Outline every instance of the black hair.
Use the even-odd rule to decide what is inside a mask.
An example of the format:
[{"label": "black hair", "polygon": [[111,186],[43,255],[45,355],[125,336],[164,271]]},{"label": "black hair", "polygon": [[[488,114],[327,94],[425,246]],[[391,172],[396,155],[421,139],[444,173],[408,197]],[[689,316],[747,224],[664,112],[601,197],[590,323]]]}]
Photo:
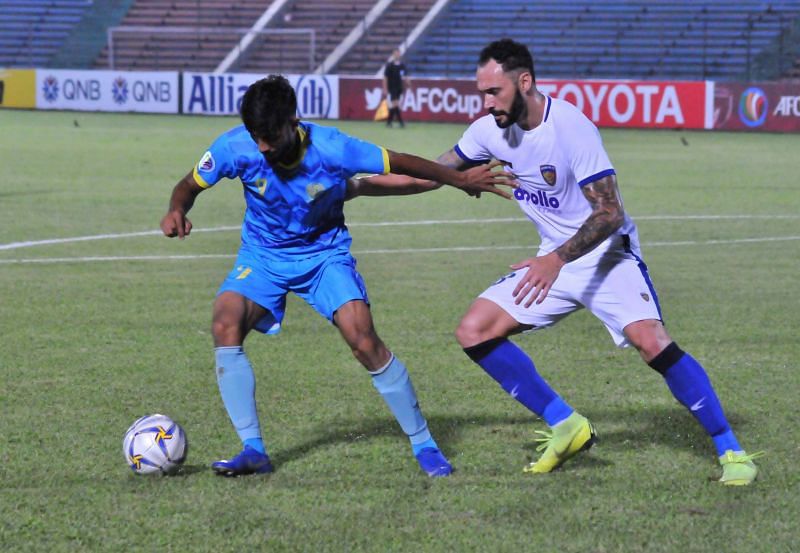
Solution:
[{"label": "black hair", "polygon": [[250,85],[244,95],[241,105],[241,118],[248,132],[255,138],[268,139],[274,138],[291,118],[296,117],[297,103],[295,92],[288,80],[280,75],[270,75]]},{"label": "black hair", "polygon": [[485,65],[491,58],[502,66],[504,72],[508,73],[517,70],[521,70],[529,72],[535,81],[535,76],[533,60],[529,49],[523,44],[507,38],[492,42],[481,51],[479,58],[479,66]]}]

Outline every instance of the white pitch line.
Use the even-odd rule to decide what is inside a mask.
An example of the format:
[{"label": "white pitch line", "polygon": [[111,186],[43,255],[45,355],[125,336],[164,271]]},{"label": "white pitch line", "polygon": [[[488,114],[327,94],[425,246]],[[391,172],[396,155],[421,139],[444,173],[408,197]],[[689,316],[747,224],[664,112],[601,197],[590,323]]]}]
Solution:
[{"label": "white pitch line", "polygon": [[[21,264],[44,264],[124,261],[161,261],[236,258],[235,254],[199,254],[195,255],[151,255],[117,256],[93,256],[50,258],[4,259],[0,260],[0,265]],[[529,250],[533,252],[537,246],[533,245],[516,245],[514,246],[491,246],[423,248],[376,249],[353,251],[353,255],[425,253],[479,252],[484,251]],[[726,245],[746,243],[756,243],[800,240],[800,236],[749,238],[725,240],[657,242],[645,243],[642,247],[696,246],[713,245]]]},{"label": "white pitch line", "polygon": [[[123,233],[114,233],[62,238],[47,239],[0,244],[0,251],[19,249],[38,246],[101,240],[149,236],[159,236],[163,233],[159,230],[149,230]],[[356,222],[348,223],[348,227],[356,228],[361,227],[388,227],[421,226],[460,224],[477,224],[512,223],[529,222],[526,218],[516,217],[518,218],[492,218],[445,220],[398,221],[382,222]],[[745,214],[743,215],[656,215],[635,217],[635,220],[716,220],[739,219],[798,219],[800,215],[759,215]],[[193,233],[233,231],[239,231],[242,227],[238,226],[227,226],[193,229]]]}]

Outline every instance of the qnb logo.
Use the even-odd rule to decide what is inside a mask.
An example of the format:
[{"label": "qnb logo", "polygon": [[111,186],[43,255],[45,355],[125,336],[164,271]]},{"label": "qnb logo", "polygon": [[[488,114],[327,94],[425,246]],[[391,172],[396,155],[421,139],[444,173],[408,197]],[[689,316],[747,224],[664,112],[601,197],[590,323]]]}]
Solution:
[{"label": "qnb logo", "polygon": [[739,115],[742,122],[749,127],[756,127],[763,124],[768,114],[768,99],[764,91],[757,87],[752,87],[745,90],[742,94],[739,104]]},{"label": "qnb logo", "polygon": [[557,198],[549,196],[544,190],[537,190],[532,193],[518,188],[514,192],[514,197],[521,202],[527,202],[539,207],[547,209],[559,209],[560,204]]},{"label": "qnb logo", "polygon": [[111,91],[114,102],[121,105],[127,102],[129,95],[129,89],[128,84],[125,78],[121,77],[118,77],[112,81],[112,87]]},{"label": "qnb logo", "polygon": [[300,117],[317,118],[327,118],[330,112],[332,103],[332,93],[330,85],[327,79],[321,76],[304,76],[299,79],[295,88],[298,104],[298,113]]},{"label": "qnb logo", "polygon": [[59,85],[58,81],[54,76],[50,75],[45,78],[42,85],[42,91],[44,95],[45,100],[49,102],[54,102],[58,99],[59,91]]}]

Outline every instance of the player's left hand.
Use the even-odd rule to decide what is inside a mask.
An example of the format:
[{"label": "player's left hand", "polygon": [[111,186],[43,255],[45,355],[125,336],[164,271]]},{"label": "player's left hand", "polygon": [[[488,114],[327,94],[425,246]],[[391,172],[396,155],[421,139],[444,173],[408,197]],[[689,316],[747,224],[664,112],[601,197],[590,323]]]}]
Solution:
[{"label": "player's left hand", "polygon": [[463,179],[456,186],[471,196],[480,197],[481,192],[490,192],[508,199],[513,197],[507,192],[496,187],[499,185],[514,188],[518,187],[513,174],[503,170],[495,171],[495,168],[504,164],[502,161],[496,160],[488,164],[479,165],[466,170],[461,173]]},{"label": "player's left hand", "polygon": [[561,269],[565,263],[554,251],[541,257],[530,258],[512,265],[511,269],[520,270],[527,267],[528,271],[515,288],[512,294],[515,298],[515,303],[518,305],[527,298],[523,307],[528,308],[535,302],[540,305],[547,296]]}]

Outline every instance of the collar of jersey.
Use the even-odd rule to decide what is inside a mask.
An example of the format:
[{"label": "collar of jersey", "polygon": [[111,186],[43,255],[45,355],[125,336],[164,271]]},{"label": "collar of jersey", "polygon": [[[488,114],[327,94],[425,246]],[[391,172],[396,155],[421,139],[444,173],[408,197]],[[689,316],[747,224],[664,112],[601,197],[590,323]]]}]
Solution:
[{"label": "collar of jersey", "polygon": [[306,152],[306,132],[302,126],[298,125],[297,130],[300,140],[300,147],[297,159],[290,164],[284,164],[278,161],[277,163],[281,168],[288,169],[293,169],[297,168],[303,159]]}]

